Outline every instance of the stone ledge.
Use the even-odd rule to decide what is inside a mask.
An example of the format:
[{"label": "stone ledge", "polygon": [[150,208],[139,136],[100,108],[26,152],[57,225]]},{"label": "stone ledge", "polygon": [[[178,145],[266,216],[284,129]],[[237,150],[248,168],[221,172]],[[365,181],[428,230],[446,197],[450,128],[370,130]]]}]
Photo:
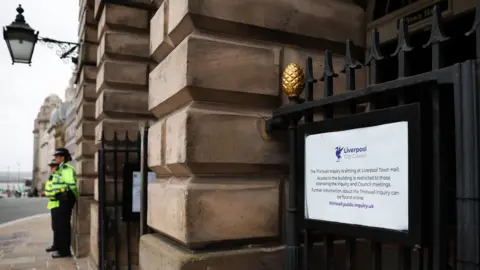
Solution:
[{"label": "stone ledge", "polygon": [[149,121],[144,119],[133,119],[129,120],[121,119],[110,119],[106,118],[99,122],[95,128],[95,142],[97,145],[101,143],[102,133],[104,134],[106,140],[113,140],[114,135],[116,131],[119,140],[120,139],[124,138],[126,133],[128,133],[128,138],[131,140],[136,140],[140,129],[140,124],[143,122]]},{"label": "stone ledge", "polygon": [[94,161],[93,159],[83,159],[75,162],[75,168],[78,176],[95,176],[96,174],[95,170]]},{"label": "stone ledge", "polygon": [[94,194],[95,186],[95,176],[87,177],[79,176],[77,180],[77,186],[79,191],[82,196],[93,196]]},{"label": "stone ledge", "polygon": [[97,54],[98,46],[99,45],[92,43],[82,42],[79,47],[78,62],[81,63],[97,63]]},{"label": "stone ledge", "polygon": [[150,126],[148,136],[148,167],[158,175],[164,176],[165,175],[172,175],[171,171],[165,166],[165,158],[166,122],[163,120],[161,120],[156,123]]},{"label": "stone ledge", "polygon": [[79,13],[78,18],[80,22],[81,16],[82,16],[84,12],[87,7],[92,9],[93,10],[95,4],[95,0],[80,0],[79,3]]},{"label": "stone ledge", "polygon": [[174,49],[174,45],[168,36],[168,1],[164,1],[159,8],[155,14],[152,18],[150,22],[150,54],[153,59],[159,63]]},{"label": "stone ledge", "polygon": [[96,87],[95,83],[83,83],[77,85],[76,94],[76,102],[80,103],[84,101],[95,102],[96,98]]},{"label": "stone ledge", "polygon": [[[224,250],[193,252],[180,246],[168,239],[158,234],[150,234],[140,237],[140,268],[145,270],[158,269],[160,265],[162,270],[174,270],[207,269],[230,270],[257,270],[271,270],[284,269],[285,255],[285,246],[280,246],[264,247],[260,246],[246,247],[229,250]],[[372,269],[371,251],[369,242],[361,239],[357,239],[356,244],[356,255],[353,263],[356,269]],[[334,248],[333,269],[348,269],[346,259],[348,255],[344,240],[338,240],[334,242]],[[383,267],[386,269],[395,269],[398,265],[398,248],[390,248],[383,246]],[[325,264],[324,256],[320,256],[312,255],[309,264],[310,269],[322,269]],[[314,243],[312,254],[324,254],[324,246],[321,241],[320,243]]]},{"label": "stone ledge", "polygon": [[136,33],[105,31],[103,35],[100,40],[100,44],[96,56],[98,60],[97,63],[98,65],[106,59],[113,56],[125,60],[144,60],[148,61],[149,53],[149,43],[150,41],[148,33]]},{"label": "stone ledge", "polygon": [[225,270],[264,270],[283,269],[284,262],[283,257],[284,252],[282,247],[258,247],[239,249],[226,251],[206,252],[193,253],[180,247],[157,234],[145,235],[140,238],[140,269],[147,270],[155,269],[168,270],[212,269]]},{"label": "stone ledge", "polygon": [[116,118],[137,117],[135,118],[149,117],[151,114],[148,109],[148,92],[140,91],[117,90],[109,89],[104,89],[97,98],[96,105],[95,117],[97,121],[103,120],[105,117]]},{"label": "stone ledge", "polygon": [[168,25],[169,35],[177,45],[195,29],[203,29],[208,31],[240,36],[247,36],[275,42],[289,44],[303,42],[309,38],[317,41],[317,48],[328,41],[344,42],[350,38],[357,44],[363,46],[365,42],[365,26],[364,21],[365,13],[363,9],[351,1],[338,0],[334,1],[324,1],[310,0],[300,1],[278,0],[255,0],[235,1],[213,0],[198,1],[194,0],[187,0],[183,1],[172,1],[169,5],[169,21]]},{"label": "stone ledge", "polygon": [[77,101],[79,101],[75,106],[77,122],[83,120],[95,120],[95,103],[93,102],[86,101],[82,99],[77,99]]},{"label": "stone ledge", "polygon": [[98,39],[100,40],[102,36],[104,31],[108,29],[112,30],[119,29],[125,30],[133,32],[138,31],[148,32],[149,24],[149,11],[145,9],[130,7],[122,5],[105,4],[100,0],[96,0],[95,11],[95,17],[98,21]]},{"label": "stone ledge", "polygon": [[86,82],[95,84],[96,80],[97,73],[97,69],[96,66],[88,65],[83,65],[81,69],[80,68],[79,80],[78,84],[82,85],[83,83],[87,83]]},{"label": "stone ledge", "polygon": [[82,119],[78,119],[80,120],[77,123],[77,128],[75,137],[76,139],[76,143],[78,143],[83,140],[87,140],[92,139],[95,135],[95,121],[90,121]]},{"label": "stone ledge", "polygon": [[161,122],[155,124],[149,132],[149,167],[159,175],[170,174],[181,176],[186,176],[194,174],[241,174],[252,173],[257,174],[280,173],[285,171],[287,152],[285,145],[279,141],[265,141],[262,137],[257,125],[261,115],[268,115],[268,110],[260,110],[236,109],[227,105],[193,102],[188,106],[165,119],[165,127],[161,127]]},{"label": "stone ledge", "polygon": [[89,7],[87,6],[86,8],[82,9],[79,10],[79,20],[78,18],[79,25],[77,33],[79,37],[81,33],[82,33],[85,27],[90,26],[96,26],[97,23],[94,17],[94,11],[93,7]]},{"label": "stone ledge", "polygon": [[76,147],[75,156],[75,160],[80,160],[84,158],[93,157],[94,157],[94,155],[97,151],[97,147],[95,146],[95,142],[92,140],[83,140],[79,142],[78,142]]},{"label": "stone ledge", "polygon": [[241,44],[232,40],[216,38],[199,33],[190,36],[170,53],[149,75],[149,110],[158,118],[187,104],[191,101],[203,101],[219,103],[228,103],[243,106],[257,106],[271,109],[279,105],[279,77],[278,54],[273,46],[269,45],[257,46],[253,44]]},{"label": "stone ledge", "polygon": [[148,187],[148,225],[153,229],[177,240],[190,248],[200,248],[211,243],[229,240],[278,237],[279,231],[279,188],[281,177],[237,176],[233,177],[207,176],[196,176],[188,178],[180,178],[176,177],[159,179]]},{"label": "stone ledge", "polygon": [[86,25],[81,31],[83,31],[79,34],[79,38],[81,42],[85,42],[89,43],[98,44],[98,40],[97,27],[95,26]]},{"label": "stone ledge", "polygon": [[97,74],[96,91],[98,96],[105,88],[116,89],[139,90],[147,90],[148,84],[147,78],[148,70],[148,62],[116,61],[107,60],[102,62]]}]

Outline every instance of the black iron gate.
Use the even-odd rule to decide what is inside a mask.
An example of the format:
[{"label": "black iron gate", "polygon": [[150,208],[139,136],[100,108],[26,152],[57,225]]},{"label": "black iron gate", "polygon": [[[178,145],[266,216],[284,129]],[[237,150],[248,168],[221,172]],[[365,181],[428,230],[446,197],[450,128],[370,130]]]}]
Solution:
[{"label": "black iron gate", "polygon": [[[480,97],[478,93],[480,45],[480,7],[477,3],[477,11],[473,29],[465,35],[476,37],[471,39],[476,56],[469,60],[444,67],[443,60],[452,59],[451,54],[463,54],[458,51],[443,51],[451,40],[442,32],[442,18],[437,6],[432,11],[432,24],[428,40],[422,48],[411,44],[406,20],[400,20],[396,48],[391,57],[382,55],[377,30],[371,32],[371,46],[367,54],[366,64],[369,74],[369,86],[358,90],[355,85],[356,70],[361,67],[350,55],[352,43],[347,40],[344,72],[346,80],[344,93],[333,95],[335,74],[332,63],[332,53],[325,50],[325,62],[323,68],[324,99],[313,100],[314,84],[318,82],[313,76],[312,58],[307,59],[305,75],[298,65],[289,65],[284,73],[283,87],[291,102],[273,111],[273,118],[268,122],[269,131],[288,130],[290,154],[289,163],[290,173],[286,204],[286,270],[311,269],[433,269],[437,270],[456,269],[480,269],[480,210],[479,206],[480,180],[480,125],[479,119]],[[316,114],[324,117],[320,122],[333,121],[347,115],[361,115],[373,111],[404,106],[408,104],[415,104],[421,107],[421,174],[422,240],[418,244],[395,242],[378,235],[362,236],[354,229],[339,234],[313,226],[305,217],[305,184],[303,176],[305,164],[301,155],[305,151],[299,131],[305,126],[312,125]],[[386,68],[396,70],[395,79],[387,78]],[[305,87],[305,100],[299,97]],[[426,61],[429,70],[422,70]],[[462,44],[461,48],[467,49],[469,44]],[[324,256],[315,256],[320,251]],[[419,54],[429,54],[426,58]]]},{"label": "black iron gate", "polygon": [[[100,270],[118,269],[122,268],[131,269],[138,265],[138,239],[147,232],[146,218],[147,204],[147,195],[148,182],[142,179],[147,179],[148,167],[147,161],[148,137],[148,126],[145,126],[142,130],[132,136],[127,133],[119,135],[115,131],[112,139],[107,139],[103,133],[98,154],[98,266]],[[140,192],[139,212],[131,208],[135,199],[135,190]],[[140,187],[135,186],[134,177],[139,177]]]}]

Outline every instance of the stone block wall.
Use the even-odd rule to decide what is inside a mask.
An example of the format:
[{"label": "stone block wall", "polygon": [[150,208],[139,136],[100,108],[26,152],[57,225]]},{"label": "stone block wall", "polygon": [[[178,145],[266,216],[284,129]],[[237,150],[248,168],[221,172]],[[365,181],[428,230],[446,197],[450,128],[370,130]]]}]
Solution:
[{"label": "stone block wall", "polygon": [[[149,23],[153,8],[148,1],[129,1],[130,5],[113,4],[102,1],[93,1],[93,18],[97,21],[95,38],[98,45],[95,52],[96,62],[95,82],[91,92],[95,102],[93,114],[94,124],[93,140],[97,148],[103,133],[107,139],[112,141],[115,131],[121,140],[128,133],[130,139],[135,139],[141,126],[153,118],[148,108],[148,76],[150,67],[149,52]],[[92,181],[93,202],[90,207],[91,224],[90,229],[90,265],[98,265],[98,195],[99,191],[97,187],[98,179]],[[113,203],[113,192],[114,188],[113,169],[116,165],[118,177],[119,200],[122,200],[122,165],[125,160],[125,155],[120,153],[117,157],[117,165],[111,156],[107,155],[106,160],[107,173],[106,190],[107,204]],[[131,256],[133,266],[138,265],[138,254],[139,228],[137,223],[132,223],[130,228]],[[127,265],[126,243],[127,229],[124,222],[119,221],[120,258],[119,267],[121,268]],[[115,242],[109,233],[106,240],[108,248],[107,255],[110,260],[114,258]],[[98,153],[93,154],[93,173],[98,174]],[[114,209],[110,206],[106,212],[113,214]],[[129,160],[133,162],[137,155],[130,155]]]},{"label": "stone block wall", "polygon": [[[64,136],[65,146],[73,156],[71,157],[73,158],[75,157],[76,147],[76,117],[75,108],[69,106],[68,108],[66,122],[65,120],[64,127]],[[76,161],[72,161],[73,165]]]},{"label": "stone block wall", "polygon": [[95,173],[94,166],[94,155],[97,149],[94,141],[95,123],[95,101],[96,97],[95,86],[97,70],[96,63],[96,50],[98,46],[96,31],[96,22],[94,18],[94,0],[79,0],[79,32],[78,32],[80,44],[77,76],[76,81],[76,93],[74,109],[76,114],[76,132],[75,139],[76,149],[74,158],[77,174],[77,185],[81,195],[75,206],[72,225],[73,229],[72,235],[73,239],[72,244],[75,255],[80,258],[88,256],[90,252],[90,207],[93,201]]},{"label": "stone block wall", "polygon": [[[271,110],[281,104],[280,80],[281,72],[288,63],[294,62],[303,66],[308,55],[314,58],[316,77],[320,77],[324,49],[329,48],[339,55],[344,49],[344,43],[349,37],[358,45],[364,46],[364,10],[350,1],[333,0],[329,1],[246,0],[242,1],[208,0],[156,1],[158,9],[150,21],[150,57],[157,62],[149,74],[148,108],[158,120],[150,129],[148,166],[159,176],[156,182],[149,185],[148,200],[148,224],[156,233],[142,237],[140,244],[140,269],[281,269],[283,252],[280,239],[282,233],[283,189],[286,172],[287,153],[283,142],[263,139],[258,124],[262,117],[269,117]],[[340,57],[335,57],[336,71],[340,70],[343,64]],[[336,91],[344,91],[343,79],[339,78]]]}]

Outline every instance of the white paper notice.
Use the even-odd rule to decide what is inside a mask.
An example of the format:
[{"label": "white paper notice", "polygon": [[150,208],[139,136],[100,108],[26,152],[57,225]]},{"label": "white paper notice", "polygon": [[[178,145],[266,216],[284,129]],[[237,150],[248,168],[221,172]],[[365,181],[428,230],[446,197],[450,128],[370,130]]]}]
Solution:
[{"label": "white paper notice", "polygon": [[[132,194],[132,212],[140,212],[141,191],[141,172],[133,172]],[[149,184],[153,182],[156,178],[156,174],[153,172],[149,172],[148,175],[148,182]]]},{"label": "white paper notice", "polygon": [[409,226],[408,211],[408,122],[398,122],[378,126],[311,135],[306,138],[305,145],[305,218],[310,219],[342,223],[395,230],[407,231]]}]

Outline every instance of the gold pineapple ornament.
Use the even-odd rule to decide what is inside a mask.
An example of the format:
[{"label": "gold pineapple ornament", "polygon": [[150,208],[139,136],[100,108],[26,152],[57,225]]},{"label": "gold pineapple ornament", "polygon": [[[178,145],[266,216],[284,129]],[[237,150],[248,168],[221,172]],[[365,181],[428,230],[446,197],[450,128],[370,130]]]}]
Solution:
[{"label": "gold pineapple ornament", "polygon": [[282,79],[282,86],[283,92],[290,98],[288,99],[293,99],[297,98],[303,92],[305,83],[304,80],[304,73],[301,67],[294,63],[289,63],[283,72]]}]

